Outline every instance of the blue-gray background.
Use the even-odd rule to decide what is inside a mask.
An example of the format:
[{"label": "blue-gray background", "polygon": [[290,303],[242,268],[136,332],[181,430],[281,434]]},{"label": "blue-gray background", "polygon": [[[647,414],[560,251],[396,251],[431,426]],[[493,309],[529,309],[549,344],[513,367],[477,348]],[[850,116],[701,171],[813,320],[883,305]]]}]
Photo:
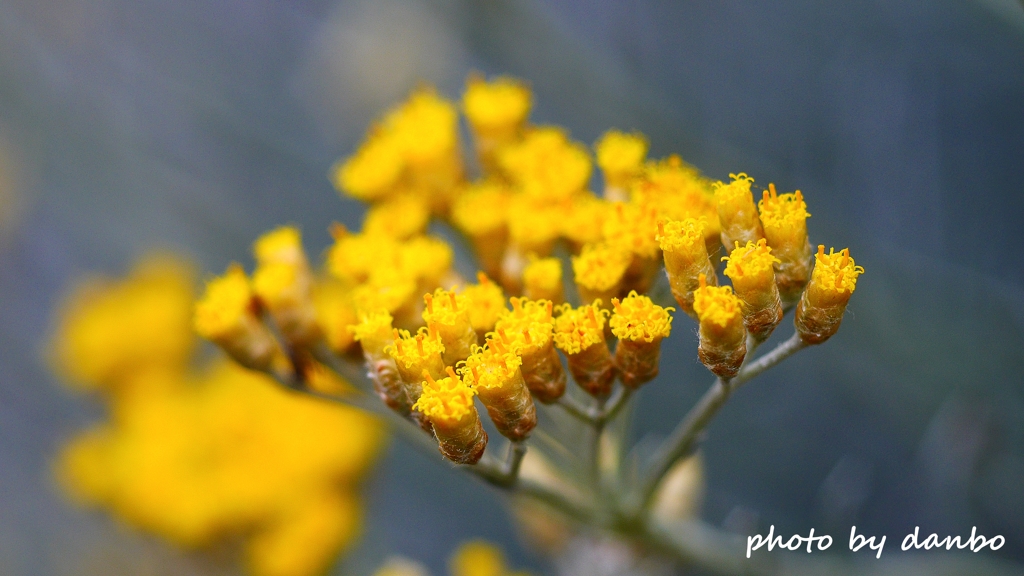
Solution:
[{"label": "blue-gray background", "polygon": [[[513,74],[531,81],[536,95],[535,121],[561,123],[587,143],[611,126],[649,134],[654,155],[677,152],[715,178],[742,170],[786,190],[801,188],[810,202],[812,241],[850,247],[866,271],[840,334],[825,346],[804,352],[734,398],[711,428],[705,448],[709,487],[704,516],[710,522],[743,531],[773,524],[787,534],[815,528],[840,536],[852,524],[895,541],[919,524],[926,532],[1003,534],[1008,542],[998,555],[1024,562],[1024,251],[1018,233],[1024,210],[1024,9],[1013,0],[698,2],[363,0],[357,2],[244,0],[186,3],[145,0],[0,0],[0,575],[214,573],[215,561],[184,558],[100,515],[77,511],[60,498],[47,474],[59,443],[101,414],[95,403],[62,390],[40,361],[53,307],[72,280],[86,271],[120,273],[151,247],[171,247],[193,255],[207,273],[245,255],[254,236],[278,223],[299,223],[314,253],[327,245],[330,220],[357,225],[361,208],[335,194],[324,177],[331,162],[352,150],[368,122],[422,79],[455,97],[468,70]],[[422,560],[438,575],[456,542],[474,535],[499,541],[522,564],[543,567],[518,542],[498,501],[487,489],[398,444],[370,483],[367,537],[344,571],[359,575],[390,552]],[[662,435],[702,391],[708,378],[695,359],[692,324],[679,317],[661,379],[647,387],[639,405],[643,430]]]}]

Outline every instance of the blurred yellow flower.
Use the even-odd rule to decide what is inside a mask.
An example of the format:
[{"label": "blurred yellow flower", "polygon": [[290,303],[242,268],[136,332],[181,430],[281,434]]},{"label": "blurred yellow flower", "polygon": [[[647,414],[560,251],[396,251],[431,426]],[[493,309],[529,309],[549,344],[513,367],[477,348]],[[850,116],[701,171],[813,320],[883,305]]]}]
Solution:
[{"label": "blurred yellow flower", "polygon": [[58,455],[54,469],[60,482],[78,503],[106,509],[129,524],[188,547],[208,546],[220,541],[241,541],[251,574],[262,576],[310,576],[321,573],[358,533],[360,522],[358,486],[383,444],[383,430],[374,418],[355,409],[324,403],[284,391],[267,376],[247,370],[222,358],[198,370],[190,361],[195,338],[190,328],[193,278],[187,265],[164,256],[145,260],[124,280],[94,280],[74,291],[60,314],[54,344],[56,367],[81,387],[108,391],[110,418],[71,440]]}]

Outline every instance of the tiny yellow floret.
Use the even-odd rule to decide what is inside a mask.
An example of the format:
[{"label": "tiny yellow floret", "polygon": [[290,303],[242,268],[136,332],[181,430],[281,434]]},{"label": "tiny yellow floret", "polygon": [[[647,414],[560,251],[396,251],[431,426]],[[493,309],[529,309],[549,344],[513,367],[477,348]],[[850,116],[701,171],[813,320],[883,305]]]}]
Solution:
[{"label": "tiny yellow floret", "polygon": [[751,188],[754,179],[743,173],[738,174],[730,174],[731,182],[727,184],[718,181],[713,185],[718,214],[722,230],[722,241],[725,246],[731,246],[734,242],[738,241],[744,244],[748,241],[756,241],[765,236],[753,199]]},{"label": "tiny yellow floret", "polygon": [[430,207],[423,196],[410,193],[401,193],[370,207],[366,214],[363,225],[363,233],[370,235],[383,235],[399,239],[405,239],[422,233],[426,230],[430,217]]},{"label": "tiny yellow floret", "polygon": [[608,130],[594,146],[597,158],[597,162],[604,174],[607,186],[625,187],[630,179],[642,172],[648,148],[648,141],[640,132],[627,133],[616,130]]},{"label": "tiny yellow floret", "polygon": [[519,80],[502,76],[488,82],[481,75],[471,75],[467,80],[466,90],[463,96],[463,110],[473,130],[481,134],[503,136],[513,132],[523,125],[530,111],[532,104],[532,98],[530,88]]},{"label": "tiny yellow floret", "polygon": [[350,327],[355,339],[361,343],[365,353],[374,356],[381,356],[388,345],[392,344],[393,336],[392,316],[386,310],[379,309],[371,311],[360,311],[358,323]]},{"label": "tiny yellow floret", "polygon": [[229,266],[224,275],[213,279],[207,283],[205,295],[196,303],[194,325],[200,336],[213,340],[219,339],[236,330],[246,317],[253,315],[252,297],[253,293],[249,280],[240,264],[234,263]]},{"label": "tiny yellow floret", "polygon": [[772,249],[766,245],[766,239],[760,239],[757,243],[749,242],[744,246],[740,246],[736,241],[734,250],[729,255],[721,259],[727,262],[724,274],[731,279],[737,291],[741,294],[758,290],[767,291],[775,283],[773,264],[778,263],[778,259],[771,254]]},{"label": "tiny yellow floret", "polygon": [[622,340],[650,342],[668,337],[670,333],[672,318],[669,312],[676,310],[670,307],[665,308],[655,304],[649,297],[638,294],[634,291],[621,301],[616,298],[612,299],[614,313],[609,321],[613,335]]},{"label": "tiny yellow floret", "polygon": [[546,299],[558,303],[564,299],[562,277],[562,263],[560,259],[553,257],[534,259],[525,267],[523,274],[524,292],[527,297],[533,299]]},{"label": "tiny yellow floret", "polygon": [[585,245],[579,256],[572,257],[572,265],[576,284],[580,287],[596,293],[601,293],[613,290],[620,284],[632,258],[628,249],[607,243]]},{"label": "tiny yellow floret", "polygon": [[476,347],[463,366],[459,371],[465,383],[475,389],[498,390],[504,389],[512,384],[522,363],[522,359],[506,349],[499,351],[496,346],[489,345],[485,347]]},{"label": "tiny yellow floret", "polygon": [[570,304],[565,304],[560,307],[554,325],[554,342],[557,347],[568,355],[578,354],[596,344],[605,342],[604,329],[609,312],[601,308],[599,301],[595,303],[574,308]]},{"label": "tiny yellow floret", "polygon": [[334,165],[330,173],[331,180],[337,190],[357,199],[370,202],[379,200],[391,193],[400,181],[405,167],[401,148],[397,140],[380,127],[373,127],[366,139],[352,156]]},{"label": "tiny yellow floret", "polygon": [[864,272],[863,267],[856,265],[854,259],[849,256],[849,249],[845,248],[836,254],[832,247],[826,255],[823,245],[819,245],[811,280],[807,290],[807,299],[813,306],[824,307],[834,306],[846,303],[855,289],[858,276]]},{"label": "tiny yellow floret", "polygon": [[505,297],[501,287],[486,276],[483,272],[478,272],[478,283],[466,286],[461,293],[468,301],[470,321],[473,328],[478,334],[485,334],[493,329],[502,312],[506,310]]},{"label": "tiny yellow floret", "polygon": [[701,286],[694,292],[694,308],[702,324],[709,323],[714,324],[723,329],[737,324],[742,326],[742,311],[740,299],[734,294],[731,286],[707,286],[701,278]]},{"label": "tiny yellow floret", "polygon": [[457,426],[470,415],[476,416],[476,412],[473,402],[474,390],[463,382],[454,372],[450,372],[448,376],[436,380],[428,375],[422,385],[422,394],[413,407],[431,420],[434,424],[449,427]]},{"label": "tiny yellow floret", "polygon": [[760,213],[760,217],[769,245],[777,249],[789,248],[798,249],[803,247],[807,239],[806,219],[811,216],[807,211],[807,205],[800,191],[778,195],[773,184],[769,184],[769,190],[764,191],[763,196],[758,205]]}]

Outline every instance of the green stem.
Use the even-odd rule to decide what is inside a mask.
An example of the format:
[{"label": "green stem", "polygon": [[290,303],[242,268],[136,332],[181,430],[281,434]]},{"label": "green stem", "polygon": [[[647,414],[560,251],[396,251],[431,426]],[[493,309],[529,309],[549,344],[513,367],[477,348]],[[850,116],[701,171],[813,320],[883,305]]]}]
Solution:
[{"label": "green stem", "polygon": [[641,483],[634,508],[634,513],[638,515],[647,510],[652,502],[655,492],[666,474],[679,459],[690,454],[701,434],[731,394],[743,384],[807,346],[795,332],[794,335],[771,351],[748,365],[744,366],[736,376],[730,380],[718,378],[704,395],[677,426],[670,436],[659,446]]}]

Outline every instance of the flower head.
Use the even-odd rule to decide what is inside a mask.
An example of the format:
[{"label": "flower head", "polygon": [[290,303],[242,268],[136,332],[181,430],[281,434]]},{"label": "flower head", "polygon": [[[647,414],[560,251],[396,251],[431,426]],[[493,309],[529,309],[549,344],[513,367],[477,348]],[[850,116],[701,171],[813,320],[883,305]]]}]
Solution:
[{"label": "flower head", "polygon": [[483,272],[478,272],[478,283],[469,285],[463,289],[462,294],[468,301],[470,322],[477,334],[481,334],[492,331],[502,312],[507,310],[504,293],[500,286],[490,280]]},{"label": "flower head", "polygon": [[637,175],[642,171],[648,148],[648,143],[646,138],[638,132],[626,133],[615,130],[609,130],[594,144],[598,163],[605,176],[607,185],[618,186],[625,186],[631,178]]},{"label": "flower head", "polygon": [[856,288],[857,279],[864,271],[863,267],[856,265],[854,260],[849,254],[849,249],[845,248],[837,253],[832,249],[826,254],[823,245],[819,245],[810,283],[807,288],[807,301],[815,306],[822,307],[845,305]]},{"label": "flower head", "polygon": [[456,427],[472,416],[476,417],[476,410],[473,403],[474,390],[466,384],[449,368],[448,376],[434,380],[428,373],[422,384],[422,394],[413,407],[427,417],[436,426],[446,428]]},{"label": "flower head", "polygon": [[577,354],[594,345],[604,343],[605,339],[604,330],[608,311],[601,308],[599,301],[573,309],[569,304],[565,304],[559,308],[559,315],[555,318],[554,331],[554,341],[556,346],[568,355]]},{"label": "flower head", "polygon": [[520,81],[504,76],[498,77],[488,82],[480,75],[471,75],[468,79],[463,98],[462,108],[472,128],[478,133],[486,135],[497,135],[502,136],[513,133],[523,125],[530,112],[532,101],[530,88]]},{"label": "flower head", "polygon": [[765,239],[761,239],[756,242],[747,242],[746,246],[741,246],[736,242],[734,250],[727,256],[721,259],[727,262],[724,274],[732,280],[737,293],[741,295],[751,292],[759,291],[764,292],[769,291],[775,282],[773,264],[780,261],[771,254],[772,249],[767,246]]},{"label": "flower head", "polygon": [[581,293],[585,290],[595,293],[615,292],[620,284],[632,259],[630,252],[626,249],[610,243],[585,244],[580,255],[572,258],[572,264],[576,285],[581,288]]},{"label": "flower head", "polygon": [[550,257],[538,259],[534,257],[523,271],[524,292],[527,297],[533,299],[546,299],[555,302],[560,302],[564,299],[562,279],[562,262],[559,258]]},{"label": "flower head", "polygon": [[611,332],[620,340],[651,342],[668,337],[670,333],[672,317],[669,313],[675,308],[665,308],[657,305],[648,297],[631,292],[624,300],[612,299],[614,312],[610,320]]},{"label": "flower head", "polygon": [[364,352],[373,356],[382,356],[385,352],[385,348],[392,343],[393,335],[392,316],[384,309],[360,311],[357,323],[350,328],[356,340],[362,344]]},{"label": "flower head", "polygon": [[722,228],[722,243],[726,246],[730,246],[736,241],[743,243],[750,241],[756,241],[765,236],[754,203],[751,188],[754,179],[743,173],[738,174],[730,174],[731,182],[727,183],[717,182],[713,185],[715,189],[714,194],[717,205],[717,209]]},{"label": "flower head", "polygon": [[402,149],[398,141],[379,125],[371,129],[365,140],[351,157],[334,165],[331,170],[331,179],[336,189],[355,198],[365,201],[377,201],[391,193],[400,181],[405,167]]}]

